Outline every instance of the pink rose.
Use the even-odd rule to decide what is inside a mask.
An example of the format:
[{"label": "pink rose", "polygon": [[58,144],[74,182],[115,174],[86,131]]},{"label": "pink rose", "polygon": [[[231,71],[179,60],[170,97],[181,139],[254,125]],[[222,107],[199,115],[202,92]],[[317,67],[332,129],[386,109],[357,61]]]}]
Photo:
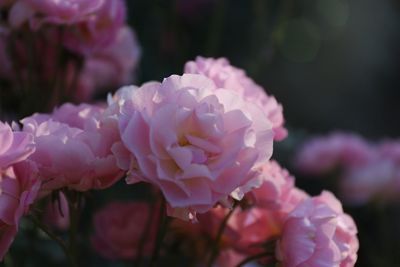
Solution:
[{"label": "pink rose", "polygon": [[390,202],[395,201],[399,201],[400,183],[400,168],[399,164],[391,160],[381,158],[370,162],[364,166],[347,170],[340,181],[339,185],[341,196],[346,203],[353,205],[362,205],[368,203],[369,201],[378,199]]},{"label": "pink rose", "polygon": [[356,226],[352,218],[343,212],[340,202],[330,192],[323,192],[320,196],[311,198],[301,203],[294,211],[290,213],[284,225],[282,235],[278,242],[276,250],[277,259],[281,262],[282,266],[292,267],[301,266],[319,267],[324,266],[353,267],[357,259],[358,243]]},{"label": "pink rose", "polygon": [[28,156],[34,152],[35,148],[32,134],[17,131],[13,131],[9,125],[0,121],[0,172],[12,164],[25,160]]},{"label": "pink rose", "polygon": [[259,181],[260,185],[249,193],[254,199],[256,207],[273,210],[292,210],[302,200],[308,197],[306,193],[299,189],[295,188],[294,184],[295,178],[291,176],[287,170],[282,168],[276,161],[273,160],[266,163],[259,168],[253,171],[251,175],[257,176]]},{"label": "pink rose", "polygon": [[[245,101],[231,90],[217,89],[211,80],[201,75],[186,74],[182,76],[173,75],[160,83],[148,83],[138,88],[124,89],[116,103],[123,107],[119,119],[119,127],[123,143],[136,160],[141,176],[128,178],[128,183],[143,181],[151,183],[160,188],[176,216],[180,214],[189,217],[197,212],[206,212],[218,202],[228,197],[233,191],[249,182],[247,175],[252,168],[257,167],[269,159],[272,153],[273,134],[269,120],[257,106]],[[115,104],[109,107],[118,110]],[[138,172],[133,165],[133,172]],[[124,161],[129,162],[129,158]]]},{"label": "pink rose", "polygon": [[296,164],[301,171],[312,174],[323,174],[332,170],[336,167],[344,167],[344,168],[360,166],[371,160],[375,155],[371,146],[357,135],[342,133],[335,133],[325,137],[318,137],[307,141],[296,155]]},{"label": "pink rose", "polygon": [[0,260],[2,260],[14,239],[14,238],[17,233],[19,221],[22,216],[28,211],[29,207],[34,201],[40,186],[39,182],[36,178],[36,170],[35,165],[26,161],[17,163],[12,166],[0,171],[0,204],[1,202],[0,211]]},{"label": "pink rose", "polygon": [[231,65],[227,59],[223,58],[214,59],[210,58],[197,57],[195,61],[190,61],[185,64],[184,71],[185,73],[202,74],[213,80],[217,88],[224,88],[232,90],[242,96],[245,100],[258,105],[264,112],[273,125],[273,130],[275,134],[274,139],[277,140],[283,140],[287,135],[287,131],[283,126],[284,123],[283,110],[282,106],[278,103],[274,97],[266,94],[264,89],[255,83],[252,79],[248,77],[244,71]]},{"label": "pink rose", "polygon": [[111,151],[111,149],[115,142],[119,140],[118,130],[114,122],[102,117],[103,110],[101,108],[84,104],[77,106],[70,104],[65,104],[58,109],[54,111],[53,115],[37,114],[22,120],[24,127],[24,131],[32,133],[35,137],[35,141],[37,145],[36,151],[29,158],[38,165],[40,178],[43,182],[42,189],[42,193],[45,194],[51,191],[65,187],[79,191],[84,191],[92,189],[101,189],[109,187],[122,177],[123,173],[116,165],[116,160]]},{"label": "pink rose", "polygon": [[93,95],[94,91],[108,89],[131,83],[134,79],[134,71],[138,64],[140,56],[140,48],[133,30],[128,27],[122,27],[118,32],[115,40],[110,45],[88,57],[79,76],[77,92],[78,96],[78,99],[86,99]]},{"label": "pink rose", "polygon": [[90,20],[94,13],[98,11],[101,6],[104,2],[104,0],[65,0],[61,1],[51,0],[16,0],[10,11],[9,20],[10,24],[14,27],[18,27],[27,21],[29,21],[34,29],[38,29],[41,25],[46,23],[55,24],[69,25],[84,21]]},{"label": "pink rose", "polygon": [[89,19],[78,23],[72,26],[70,30],[65,32],[65,37],[64,44],[70,50],[86,56],[90,55],[97,51],[100,51],[110,45],[114,41],[117,36],[119,31],[124,25],[126,16],[126,8],[124,0],[103,0],[95,12],[90,15]]},{"label": "pink rose", "polygon": [[[139,253],[138,249],[144,237],[143,249],[141,252],[143,256],[147,256],[151,255],[155,242],[158,225],[158,211],[149,204],[140,202],[125,203],[121,202],[114,202],[109,204],[94,215],[94,234],[91,239],[93,248],[101,255],[105,258],[112,259],[134,259]],[[151,215],[152,212],[156,214]]]}]

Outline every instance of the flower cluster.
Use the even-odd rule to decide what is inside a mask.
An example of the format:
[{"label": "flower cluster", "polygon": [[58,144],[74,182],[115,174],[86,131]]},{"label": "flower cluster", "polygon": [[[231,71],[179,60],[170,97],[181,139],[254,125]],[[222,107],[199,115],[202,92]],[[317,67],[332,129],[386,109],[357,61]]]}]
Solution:
[{"label": "flower cluster", "polygon": [[[134,72],[140,56],[140,49],[134,32],[126,23],[126,11],[125,0],[68,0],[64,1],[44,0],[12,0],[0,2],[1,15],[0,20],[0,81],[5,83],[8,91],[1,103],[5,108],[7,103],[11,101],[17,103],[25,102],[34,104],[36,95],[44,96],[40,100],[41,106],[29,106],[19,107],[21,113],[28,114],[38,110],[47,111],[52,107],[66,101],[81,101],[88,100],[99,90],[108,90],[133,81],[134,77]],[[20,91],[24,91],[25,98],[21,99]],[[6,112],[16,112],[15,106]]]},{"label": "flower cluster", "polygon": [[296,164],[301,172],[315,176],[328,174],[338,169],[341,175],[338,186],[342,197],[348,203],[354,205],[362,205],[373,200],[392,201],[396,201],[398,198],[400,179],[400,144],[398,140],[386,140],[376,143],[369,142],[354,134],[338,133],[334,133],[329,136],[323,137],[316,137],[306,142],[296,155]]},{"label": "flower cluster", "polygon": [[[49,113],[36,113],[21,120],[21,130],[12,130],[7,124],[0,124],[0,164],[2,172],[1,197],[7,198],[13,193],[13,198],[2,201],[5,212],[2,221],[4,232],[0,237],[1,244],[6,243],[0,250],[3,257],[16,231],[18,220],[38,196],[36,203],[46,203],[46,212],[40,220],[59,230],[71,228],[71,235],[76,231],[77,221],[84,191],[108,189],[125,176],[127,187],[135,187],[141,181],[151,187],[150,200],[110,202],[93,215],[94,229],[90,244],[103,258],[133,260],[138,266],[142,262],[156,263],[159,256],[167,258],[169,249],[176,248],[185,259],[202,264],[225,266],[241,265],[252,259],[260,263],[276,263],[285,267],[308,266],[330,266],[353,267],[357,258],[358,243],[356,227],[352,219],[343,212],[340,202],[329,192],[323,192],[320,196],[312,197],[295,186],[294,178],[275,161],[271,159],[274,141],[281,140],[287,136],[281,105],[241,70],[230,65],[227,59],[198,58],[185,64],[183,75],[173,75],[160,82],[149,82],[139,86],[125,86],[109,97],[107,106],[65,103]],[[33,1],[15,1],[9,15],[10,23],[15,27],[27,22],[33,29],[48,24],[79,23],[77,36],[68,36],[67,44],[81,33],[81,27],[87,27],[88,39],[99,30],[99,38],[103,38],[103,28],[97,29],[100,17],[94,16],[88,25],[85,17],[102,7],[103,1],[80,2],[56,8]],[[98,16],[119,15],[118,1],[112,1],[113,5],[101,10]],[[12,9],[22,8],[26,17],[13,18]],[[78,8],[82,14],[71,16],[69,8]],[[8,188],[20,178],[22,183],[16,188]],[[71,249],[70,256],[72,260],[76,249]],[[69,242],[76,240],[72,235]]]}]

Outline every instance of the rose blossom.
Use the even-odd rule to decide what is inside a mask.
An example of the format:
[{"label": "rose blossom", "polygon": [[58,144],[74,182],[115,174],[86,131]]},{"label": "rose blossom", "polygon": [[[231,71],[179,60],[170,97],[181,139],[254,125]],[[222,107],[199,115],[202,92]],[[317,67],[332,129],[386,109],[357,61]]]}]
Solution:
[{"label": "rose blossom", "polygon": [[255,83],[252,79],[248,77],[244,71],[231,65],[227,59],[223,58],[214,59],[210,58],[197,57],[195,61],[190,61],[185,64],[184,71],[185,73],[202,74],[212,79],[218,88],[224,88],[233,90],[240,95],[246,100],[258,105],[264,111],[268,118],[272,122],[275,140],[283,140],[287,135],[287,131],[283,126],[284,123],[283,110],[282,106],[278,103],[274,97],[266,94],[264,89]]},{"label": "rose blossom", "polygon": [[9,20],[10,24],[14,27],[18,27],[28,20],[35,29],[39,28],[43,23],[59,24],[70,25],[79,22],[89,20],[94,13],[98,11],[101,6],[104,2],[104,0],[65,0],[61,1],[49,0],[16,0],[10,11]]},{"label": "rose blossom", "polygon": [[36,178],[36,170],[35,165],[30,162],[25,161],[17,163],[12,166],[0,171],[0,201],[1,205],[0,212],[0,260],[2,260],[8,249],[13,241],[18,229],[19,219],[28,211],[29,207],[34,201],[40,186],[39,182]]},{"label": "rose blossom", "polygon": [[18,131],[13,131],[11,127],[7,124],[0,121],[0,172],[11,164],[25,160],[29,155],[33,153],[34,149],[35,149],[33,140],[33,136],[30,134]]},{"label": "rose blossom", "polygon": [[323,174],[334,169],[336,167],[345,167],[343,168],[356,167],[362,165],[369,161],[375,156],[372,147],[366,142],[358,136],[356,135],[344,133],[334,133],[325,137],[318,137],[307,141],[296,155],[296,164],[301,171],[312,174]]},{"label": "rose blossom", "polygon": [[[119,126],[123,143],[136,160],[141,176],[128,178],[128,183],[143,181],[149,182],[160,188],[172,210],[172,215],[190,217],[196,212],[206,212],[219,201],[226,198],[237,188],[248,183],[247,174],[251,168],[256,167],[270,158],[272,151],[273,134],[269,120],[257,106],[245,101],[232,91],[225,89],[216,89],[214,83],[205,76],[186,74],[182,76],[173,75],[160,83],[148,83],[139,88],[123,89],[122,99],[116,100],[122,107]],[[109,107],[115,110],[115,104]],[[138,171],[134,168],[130,168],[134,172]]]},{"label": "rose blossom", "polygon": [[66,47],[72,51],[85,55],[90,55],[96,51],[100,51],[110,45],[116,38],[120,29],[124,26],[126,15],[126,8],[124,0],[104,0],[94,14],[91,14],[90,19],[79,23],[73,27],[70,31],[65,32],[65,38],[64,43]]},{"label": "rose blossom", "polygon": [[119,31],[114,41],[110,45],[86,58],[82,71],[79,76],[77,88],[78,99],[87,99],[92,96],[96,90],[102,90],[120,86],[124,84],[130,84],[134,79],[134,72],[140,57],[140,48],[133,30],[128,27],[122,27]]},{"label": "rose blossom", "polygon": [[84,191],[92,189],[102,189],[110,186],[123,176],[123,172],[116,166],[116,160],[110,149],[119,138],[117,128],[114,122],[102,116],[103,109],[98,107],[85,104],[77,106],[70,104],[65,104],[51,114],[36,114],[22,120],[24,132],[30,132],[35,136],[36,150],[29,158],[38,165],[40,179],[43,181],[42,190],[43,195],[50,191],[66,187],[79,191]]},{"label": "rose blossom", "polygon": [[340,202],[330,192],[323,192],[320,196],[314,197],[304,201],[290,213],[284,225],[282,235],[277,243],[276,254],[277,258],[283,266],[292,267],[301,266],[320,267],[324,266],[351,267],[355,264],[357,257],[357,253],[359,244],[356,236],[357,232],[356,226],[351,217],[343,212]]},{"label": "rose blossom", "polygon": [[301,201],[308,197],[305,192],[295,187],[294,182],[295,182],[295,178],[289,174],[287,170],[282,168],[276,161],[272,160],[267,162],[259,168],[253,170],[250,175],[258,178],[252,178],[260,184],[250,192],[249,192],[247,197],[252,198],[256,206],[261,208],[273,210],[291,210]]},{"label": "rose blossom", "polygon": [[[155,242],[158,225],[158,210],[153,208],[150,204],[142,202],[122,203],[124,202],[114,202],[109,204],[94,215],[94,234],[91,239],[92,245],[97,252],[105,258],[112,259],[134,259],[139,253],[138,248],[139,248],[143,237],[144,239],[143,249],[141,252],[144,257],[150,255],[153,249]],[[157,214],[151,215],[152,211]]]},{"label": "rose blossom", "polygon": [[22,26],[28,20],[33,30],[37,30],[45,24],[58,25],[62,25],[67,27],[64,32],[64,38],[63,42],[67,48],[73,51],[84,55],[88,55],[109,45],[115,38],[119,29],[123,26],[126,16],[126,8],[124,0],[68,0],[64,1],[46,0],[18,0],[12,6],[9,13],[9,24],[15,28]]},{"label": "rose blossom", "polygon": [[400,184],[400,166],[395,160],[383,157],[379,157],[378,159],[370,162],[364,166],[347,170],[340,181],[339,185],[341,196],[346,203],[353,205],[362,205],[372,200],[378,199],[391,202],[399,200]]}]

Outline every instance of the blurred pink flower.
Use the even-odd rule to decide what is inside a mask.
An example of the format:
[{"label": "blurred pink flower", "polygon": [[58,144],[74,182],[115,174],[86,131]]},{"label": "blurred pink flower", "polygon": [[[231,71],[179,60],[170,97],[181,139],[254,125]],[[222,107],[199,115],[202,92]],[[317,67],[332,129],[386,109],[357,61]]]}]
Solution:
[{"label": "blurred pink flower", "polygon": [[25,161],[14,164],[13,166],[0,170],[0,201],[1,205],[0,212],[0,259],[1,261],[13,241],[18,229],[19,220],[24,214],[28,212],[29,207],[34,201],[40,186],[39,182],[36,178],[36,169],[35,165],[28,161]]},{"label": "blurred pink flower", "polygon": [[79,76],[77,92],[78,98],[82,100],[89,99],[95,91],[109,89],[132,83],[134,79],[135,71],[139,61],[140,55],[140,47],[137,41],[134,31],[128,27],[122,27],[118,32],[115,40],[110,45],[86,58],[82,71]]},{"label": "blurred pink flower", "polygon": [[120,29],[124,26],[126,15],[126,8],[124,0],[102,0],[96,11],[91,13],[89,19],[75,24],[72,28],[65,31],[65,37],[64,44],[69,49],[80,54],[88,56],[109,46],[116,38]]},{"label": "blurred pink flower", "polygon": [[7,124],[0,121],[0,172],[5,169],[12,164],[25,160],[28,156],[34,152],[35,148],[32,134],[27,133],[18,131],[13,131],[11,127]]},{"label": "blurred pink flower", "polygon": [[356,135],[343,133],[334,133],[326,137],[317,137],[306,142],[296,155],[296,164],[299,169],[305,173],[318,175],[319,174],[324,174],[336,168],[346,168],[360,166],[371,160],[375,155],[371,145]]},{"label": "blurred pink flower", "polygon": [[61,190],[58,196],[58,199],[54,201],[49,201],[44,211],[44,214],[43,219],[44,223],[52,227],[63,231],[69,228],[70,223],[69,210],[68,201],[63,192],[62,194]]},{"label": "blurred pink flower", "polygon": [[[144,238],[142,256],[149,256],[153,249],[155,242],[158,225],[158,211],[149,204],[140,202],[125,203],[121,202],[112,202],[98,212],[94,215],[94,234],[91,239],[93,248],[101,255],[105,258],[112,259],[134,259],[139,253],[138,249],[140,245],[142,238]],[[151,215],[152,212],[157,214]]]},{"label": "blurred pink flower", "polygon": [[244,70],[232,66],[227,59],[223,58],[213,59],[215,58],[209,58],[197,57],[195,61],[190,61],[185,64],[184,71],[185,73],[202,74],[213,80],[217,88],[223,88],[233,90],[247,101],[251,102],[259,106],[264,112],[273,125],[273,130],[275,134],[274,139],[277,140],[283,140],[287,135],[287,130],[283,127],[284,121],[282,105],[278,103],[276,99],[272,96],[267,95],[264,89],[255,83],[251,78],[247,76]]},{"label": "blurred pink flower", "polygon": [[400,183],[400,165],[394,161],[382,158],[370,162],[360,167],[351,169],[346,171],[339,183],[339,187],[341,196],[346,203],[353,205],[363,205],[372,200],[376,200],[392,202],[399,201]]},{"label": "blurred pink flower", "polygon": [[66,26],[63,31],[64,35],[63,43],[70,50],[86,56],[104,48],[114,41],[120,28],[124,26],[126,15],[126,8],[124,0],[67,0],[63,1],[49,0],[17,0],[12,6],[9,13],[9,24],[14,28],[21,27],[24,23],[28,22],[33,30],[37,30],[46,24]]},{"label": "blurred pink flower", "polygon": [[273,134],[269,120],[257,106],[245,101],[229,90],[216,88],[211,80],[202,75],[186,74],[182,76],[173,75],[160,83],[148,83],[138,88],[126,89],[120,94],[123,98],[115,102],[122,104],[119,126],[123,143],[137,161],[141,177],[128,177],[128,183],[143,181],[149,182],[160,188],[169,204],[175,211],[172,215],[184,214],[186,218],[198,212],[206,212],[218,202],[226,198],[236,189],[248,183],[247,174],[253,167],[257,167],[269,159],[272,153]]},{"label": "blurred pink flower", "polygon": [[79,191],[84,191],[92,189],[103,189],[109,187],[122,177],[123,173],[116,165],[116,160],[111,151],[111,149],[115,142],[119,140],[118,128],[114,122],[102,117],[103,109],[98,107],[85,104],[77,106],[70,104],[65,104],[54,111],[52,115],[46,114],[34,114],[33,116],[23,119],[24,131],[31,133],[35,136],[35,140],[37,147],[36,151],[29,158],[38,165],[40,178],[43,182],[42,189],[42,194],[65,187]]},{"label": "blurred pink flower", "polygon": [[352,218],[343,212],[341,204],[330,192],[323,192],[320,196],[314,197],[304,201],[292,212],[289,215],[284,225],[282,235],[277,244],[276,253],[277,258],[283,266],[291,267],[302,266],[318,267],[325,266],[352,267],[356,262],[359,243],[357,237],[357,228]]}]

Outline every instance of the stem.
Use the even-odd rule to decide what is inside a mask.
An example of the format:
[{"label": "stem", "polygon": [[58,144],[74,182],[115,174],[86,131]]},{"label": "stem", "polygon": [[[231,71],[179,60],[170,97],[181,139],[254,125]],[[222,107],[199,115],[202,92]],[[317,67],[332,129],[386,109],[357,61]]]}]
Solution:
[{"label": "stem", "polygon": [[239,202],[235,202],[233,206],[228,213],[224,218],[220,225],[217,233],[216,238],[213,244],[213,249],[211,253],[211,255],[206,266],[211,267],[215,260],[219,254],[219,244],[221,240],[222,236],[226,226],[229,219],[232,215],[238,203]]},{"label": "stem", "polygon": [[263,252],[263,253],[256,254],[252,256],[246,258],[239,263],[236,267],[241,267],[248,263],[252,262],[252,261],[266,257],[270,255],[271,254],[267,252]]},{"label": "stem", "polygon": [[70,217],[69,238],[68,243],[68,250],[75,264],[76,267],[77,265],[77,242],[76,237],[77,237],[78,215],[78,209],[79,207],[77,206],[78,200],[79,195],[75,195],[78,193],[69,191],[70,192],[65,192],[65,194],[68,200],[68,204]]},{"label": "stem", "polygon": [[162,245],[162,242],[166,233],[166,231],[168,227],[168,223],[169,221],[166,215],[166,203],[164,197],[162,197],[162,201],[160,209],[160,223],[157,234],[156,245],[155,245],[151,259],[150,266],[156,266],[159,256]]},{"label": "stem", "polygon": [[75,267],[77,266],[75,261],[68,249],[68,247],[63,240],[50,231],[47,226],[43,224],[40,220],[33,216],[30,216],[31,219],[34,224],[41,230],[46,234],[54,241],[59,245],[64,252],[67,257],[69,258],[71,266]]}]

